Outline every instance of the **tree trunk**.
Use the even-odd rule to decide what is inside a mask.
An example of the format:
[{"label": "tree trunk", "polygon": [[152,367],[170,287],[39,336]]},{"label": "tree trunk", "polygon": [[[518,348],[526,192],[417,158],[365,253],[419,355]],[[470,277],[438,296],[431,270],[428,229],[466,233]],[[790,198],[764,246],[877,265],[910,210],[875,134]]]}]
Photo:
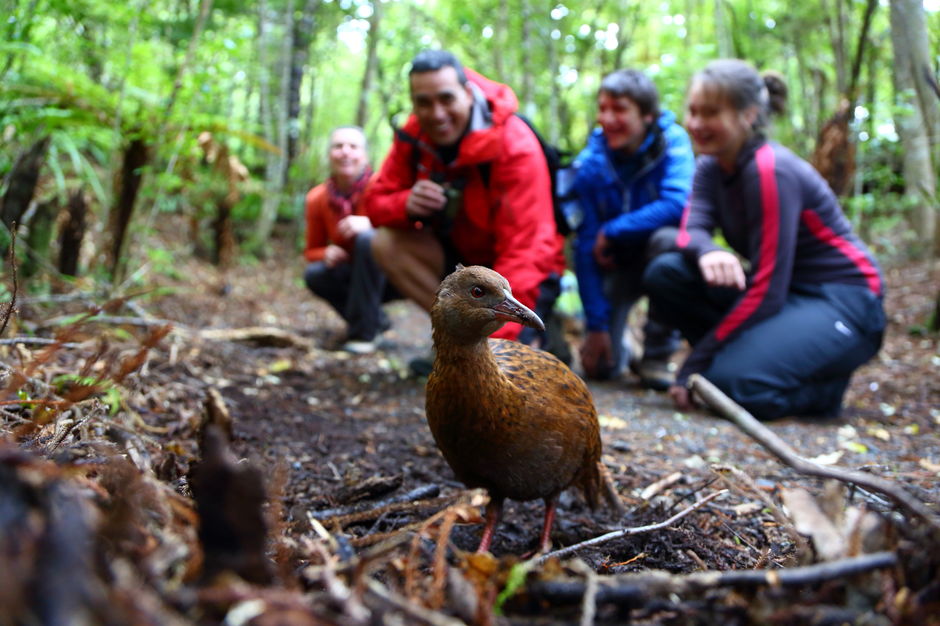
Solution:
[{"label": "tree trunk", "polygon": [[522,0],[521,5],[522,28],[520,45],[521,49],[521,93],[519,94],[520,108],[523,113],[531,117],[535,110],[534,97],[533,52],[534,45],[532,34],[532,25],[533,13],[529,0]]},{"label": "tree trunk", "polygon": [[724,5],[724,0],[714,0],[715,33],[718,46],[718,54],[720,58],[729,58],[734,56],[731,28],[730,27],[726,15],[729,8]]},{"label": "tree trunk", "polygon": [[36,274],[41,266],[47,261],[54,228],[55,217],[59,207],[58,202],[54,199],[39,202],[28,224],[29,228],[26,243],[26,258],[21,267],[22,277],[28,278]]},{"label": "tree trunk", "polygon": [[[200,36],[204,28],[212,7],[213,0],[201,0],[199,17],[196,22],[193,34],[189,42],[186,56],[182,64],[178,69],[165,110],[164,117],[164,131],[168,124],[179,92],[182,86],[184,77],[194,59]],[[162,138],[165,133],[161,133]]]},{"label": "tree trunk", "polygon": [[122,166],[115,179],[114,197],[116,201],[109,214],[108,230],[110,243],[108,264],[110,273],[116,283],[123,273],[123,253],[129,226],[132,220],[137,196],[143,177],[142,169],[148,162],[148,146],[142,137],[136,137],[128,143],[123,155]]},{"label": "tree trunk", "polygon": [[377,51],[380,34],[381,10],[382,2],[372,2],[373,12],[369,21],[369,31],[367,43],[367,55],[364,73],[362,79],[358,105],[355,122],[360,127],[365,128],[367,123],[368,105],[370,95],[374,89],[374,79],[378,62]]},{"label": "tree trunk", "polygon": [[58,269],[61,274],[72,276],[78,276],[81,247],[86,229],[87,206],[82,190],[75,190],[67,202],[67,218],[60,232],[59,239],[59,256]]},{"label": "tree trunk", "polygon": [[940,250],[940,234],[937,223],[937,186],[936,173],[938,165],[940,141],[934,139],[940,131],[940,100],[928,80],[933,74],[923,5],[921,0],[892,0],[890,13],[891,33],[894,55],[893,73],[896,96],[896,107],[900,114],[896,116],[895,123],[904,148],[903,169],[906,193],[917,201],[916,229],[926,252],[935,256]]},{"label": "tree trunk", "polygon": [[294,23],[288,98],[288,110],[287,165],[288,171],[298,153],[298,145],[300,141],[301,91],[305,68],[309,59],[309,50],[315,25],[315,16],[320,4],[320,0],[307,0],[301,18]]},{"label": "tree trunk", "polygon": [[508,0],[499,0],[492,41],[494,45],[492,49],[493,53],[493,65],[496,77],[513,84],[511,78],[507,73],[507,69],[504,63],[505,52],[508,48],[508,43],[509,39],[508,35],[510,31],[509,22],[510,9]]},{"label": "tree trunk", "polygon": [[[853,118],[858,94],[858,85],[864,56],[868,46],[868,35],[873,13],[877,6],[877,0],[868,0],[853,59],[850,74],[840,79],[841,96],[837,111],[823,126],[820,132],[812,160],[814,166],[828,182],[833,192],[840,196],[851,193],[856,165],[856,143],[849,124]],[[841,30],[843,21],[840,16],[838,45],[843,46]],[[838,9],[841,15],[841,2]]]},{"label": "tree trunk", "polygon": [[21,220],[29,205],[34,195],[42,165],[50,142],[49,136],[45,136],[37,141],[17,158],[8,176],[8,185],[6,191],[0,201],[0,220],[4,229],[0,234],[0,248],[4,260],[7,256],[11,239],[9,234]]},{"label": "tree trunk", "polygon": [[[268,4],[262,0],[259,4],[259,60],[261,76],[260,88],[262,125],[266,140],[279,148],[278,153],[267,153],[266,159],[264,187],[265,191],[251,246],[257,252],[262,252],[273,228],[283,193],[286,173],[287,147],[286,118],[286,91],[290,73],[285,69],[281,74],[280,89],[273,93],[269,74],[271,65],[268,53],[271,26],[268,20]],[[286,33],[293,33],[292,23],[293,0],[289,0],[285,28]],[[289,64],[291,46],[289,40],[286,45],[281,47],[282,58],[280,62]],[[275,63],[277,67],[285,67],[280,63]]]}]

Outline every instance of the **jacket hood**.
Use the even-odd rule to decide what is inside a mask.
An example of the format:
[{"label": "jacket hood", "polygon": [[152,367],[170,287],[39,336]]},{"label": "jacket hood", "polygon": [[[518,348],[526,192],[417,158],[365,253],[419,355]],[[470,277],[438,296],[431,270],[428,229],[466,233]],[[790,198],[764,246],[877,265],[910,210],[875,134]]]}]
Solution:
[{"label": "jacket hood", "polygon": [[469,81],[479,87],[487,103],[494,125],[501,125],[518,110],[518,100],[515,94],[509,86],[489,79],[466,67],[465,72]]}]

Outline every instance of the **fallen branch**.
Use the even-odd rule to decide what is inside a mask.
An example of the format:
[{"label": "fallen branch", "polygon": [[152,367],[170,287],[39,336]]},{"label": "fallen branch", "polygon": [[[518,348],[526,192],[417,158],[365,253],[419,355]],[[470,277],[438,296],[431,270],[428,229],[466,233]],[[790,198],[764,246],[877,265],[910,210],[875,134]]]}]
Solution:
[{"label": "fallen branch", "polygon": [[384,603],[403,612],[409,618],[408,623],[423,623],[432,626],[464,626],[465,622],[438,612],[432,611],[411,603],[407,599],[388,589],[377,580],[371,578],[367,579],[367,590]]},{"label": "fallen branch", "polygon": [[689,387],[703,399],[714,410],[737,425],[740,429],[778,457],[783,463],[803,474],[851,483],[887,496],[904,509],[925,521],[935,533],[940,533],[940,519],[931,509],[893,482],[875,475],[832,466],[822,466],[800,456],[778,436],[701,375],[693,374],[689,380]]},{"label": "fallen branch", "polygon": [[437,497],[440,492],[439,485],[423,485],[404,493],[379,502],[359,503],[343,507],[311,511],[310,515],[319,520],[327,520],[331,518],[346,518],[347,516],[360,515],[367,513],[372,517],[356,518],[355,521],[363,521],[377,518],[390,510],[386,509],[389,505],[402,503],[417,504],[421,501]]},{"label": "fallen branch", "polygon": [[621,529],[544,554],[536,559],[536,563],[540,564],[553,557],[560,557],[568,555],[586,547],[606,542],[623,536],[641,534],[663,529],[702,507],[715,498],[728,492],[726,489],[713,493],[673,516],[661,522],[655,524],[637,527]]},{"label": "fallen branch", "polygon": [[[675,594],[680,596],[722,587],[800,586],[813,585],[874,570],[895,567],[899,560],[894,552],[886,551],[801,567],[769,570],[706,571],[683,575],[673,575],[667,572],[656,570],[599,578],[595,596],[597,604],[610,603],[625,606],[639,606],[656,597],[664,597]],[[545,581],[532,583],[526,589],[527,595],[556,604],[572,604],[580,602],[589,590],[589,583],[581,581]]]},{"label": "fallen branch", "polygon": [[11,298],[2,315],[2,320],[0,320],[0,336],[5,332],[11,317],[15,310],[18,293],[18,284],[17,267],[15,254],[16,238],[16,226],[15,222],[10,230],[11,237],[10,250],[10,260],[12,283]]},{"label": "fallen branch", "polygon": [[18,336],[13,338],[0,339],[0,345],[41,345],[45,346],[52,345],[60,345],[65,348],[79,348],[83,344],[72,342],[63,342],[57,339],[37,337],[30,337]]},{"label": "fallen branch", "polygon": [[248,342],[267,347],[295,347],[312,351],[313,345],[311,341],[292,332],[272,327],[246,327],[244,328],[220,329],[211,329],[201,330],[195,333],[201,338],[211,340],[218,340],[238,342]]}]

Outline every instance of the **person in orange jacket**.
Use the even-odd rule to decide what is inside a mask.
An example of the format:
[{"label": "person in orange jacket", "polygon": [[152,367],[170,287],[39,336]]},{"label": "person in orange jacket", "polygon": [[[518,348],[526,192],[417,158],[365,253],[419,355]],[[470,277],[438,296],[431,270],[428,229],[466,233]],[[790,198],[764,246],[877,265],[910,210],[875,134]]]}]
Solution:
[{"label": "person in orange jacket", "polygon": [[[557,296],[565,263],[563,251],[564,239],[556,230],[549,169],[538,139],[526,122],[515,114],[519,102],[511,89],[463,67],[454,55],[444,50],[424,50],[413,59],[409,74],[412,113],[397,134],[375,181],[366,192],[366,212],[378,230],[373,240],[373,254],[398,292],[429,311],[442,278],[453,271],[457,264],[488,266],[501,274],[510,282],[515,297],[545,320]],[[544,346],[544,336],[509,322],[493,336]],[[429,369],[427,362],[412,369]]]},{"label": "person in orange jacket", "polygon": [[308,263],[304,277],[306,285],[316,295],[326,300],[347,322],[347,339],[342,349],[355,353],[364,354],[375,350],[375,337],[391,325],[381,307],[381,303],[397,297],[394,290],[388,285],[384,274],[372,255],[371,242],[375,232],[363,209],[364,192],[373,174],[368,161],[366,137],[360,127],[342,126],[331,131],[328,152],[330,178],[309,191],[305,199],[306,241],[304,256]]}]

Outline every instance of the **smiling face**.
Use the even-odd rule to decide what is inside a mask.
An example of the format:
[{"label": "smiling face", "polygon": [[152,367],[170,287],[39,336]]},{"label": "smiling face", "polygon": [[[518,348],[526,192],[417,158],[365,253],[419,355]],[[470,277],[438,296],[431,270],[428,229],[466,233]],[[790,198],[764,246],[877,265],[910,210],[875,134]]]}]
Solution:
[{"label": "smiling face", "polygon": [[629,153],[635,152],[640,146],[653,119],[652,114],[643,114],[637,104],[627,96],[618,96],[606,91],[600,91],[597,102],[598,107],[597,118],[599,124],[602,128],[609,147],[614,150],[623,150]]},{"label": "smiling face", "polygon": [[469,122],[473,101],[469,85],[461,85],[454,67],[446,66],[438,70],[415,73],[410,76],[411,98],[414,112],[422,129],[436,146],[442,147],[455,145],[465,132]]},{"label": "smiling face", "polygon": [[727,97],[716,89],[701,81],[695,80],[689,90],[686,107],[685,125],[697,154],[716,156],[721,167],[728,171],[733,170],[739,151],[753,133],[752,128],[758,113],[757,107],[750,107],[744,110],[735,109]]},{"label": "smiling face", "polygon": [[366,140],[362,133],[357,128],[340,128],[333,131],[331,135],[328,153],[331,174],[340,187],[344,187],[358,180],[366,168],[367,162]]}]

